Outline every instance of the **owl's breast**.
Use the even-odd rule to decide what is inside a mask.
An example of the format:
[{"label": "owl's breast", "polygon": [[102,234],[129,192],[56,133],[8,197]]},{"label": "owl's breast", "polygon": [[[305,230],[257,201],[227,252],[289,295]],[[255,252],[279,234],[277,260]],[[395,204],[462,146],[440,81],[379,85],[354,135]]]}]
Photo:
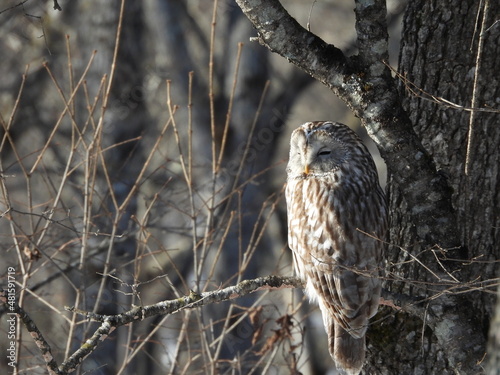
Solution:
[{"label": "owl's breast", "polygon": [[288,221],[288,234],[289,244],[292,250],[304,257],[309,257],[311,252],[319,252],[323,251],[327,253],[335,246],[332,239],[334,236],[334,231],[338,231],[338,219],[336,215],[335,202],[335,196],[332,191],[332,184],[321,179],[306,178],[300,179],[289,180],[287,184],[286,193]]}]

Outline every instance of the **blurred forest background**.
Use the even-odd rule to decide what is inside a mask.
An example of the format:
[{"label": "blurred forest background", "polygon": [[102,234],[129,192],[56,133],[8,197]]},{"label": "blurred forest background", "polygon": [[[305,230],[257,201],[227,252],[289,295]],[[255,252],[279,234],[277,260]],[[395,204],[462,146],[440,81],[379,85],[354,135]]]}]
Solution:
[{"label": "blurred forest background", "polygon": [[[0,17],[2,59],[0,64],[1,162],[0,230],[3,265],[0,274],[4,281],[8,265],[15,268],[19,302],[43,332],[58,362],[76,350],[97,325],[63,309],[65,305],[99,313],[116,314],[132,307],[232,285],[245,279],[272,274],[292,275],[291,258],[287,245],[283,189],[290,131],[305,121],[329,119],[346,123],[364,135],[355,118],[328,89],[249,38],[257,35],[236,4],[229,0],[165,0],[127,1],[122,10],[118,1],[59,1],[62,11],[53,10],[53,1],[2,1]],[[326,348],[326,336],[316,307],[302,304],[302,291],[288,290],[263,294],[147,320],[119,329],[82,363],[77,374],[278,373],[335,373]],[[310,1],[288,0],[282,2],[300,24],[350,54],[355,53],[353,1]],[[18,374],[46,374],[46,368],[32,339],[18,323]],[[390,2],[391,45],[398,46],[403,1]],[[6,352],[6,319],[2,318],[0,352]],[[0,358],[2,373],[12,370],[3,354]],[[384,165],[379,161],[381,180],[385,184]]]},{"label": "blurred forest background", "polygon": [[[95,313],[119,314],[132,308],[220,289],[264,275],[292,275],[291,255],[286,244],[286,223],[283,190],[290,132],[304,121],[329,119],[346,123],[370,141],[349,110],[327,88],[253,40],[256,33],[233,0],[83,1],[3,0],[0,6],[0,236],[2,289],[14,276],[15,298],[38,326],[58,364],[79,374],[336,374],[318,309],[306,302],[301,290],[262,291],[242,298],[146,319],[116,329],[79,365],[64,361],[79,349],[89,349],[88,340],[100,325],[64,308],[68,306]],[[500,374],[500,299],[494,312],[498,277],[500,225],[500,132],[498,127],[500,30],[500,2],[492,0],[387,1],[391,66],[399,65],[398,73],[386,71],[384,80],[363,68],[372,67],[371,31],[383,31],[373,39],[385,42],[385,24],[368,16],[355,22],[354,5],[362,15],[368,2],[359,0],[282,0],[283,6],[302,26],[343,51],[356,74],[341,79],[342,90],[364,95],[346,100],[365,121],[388,161],[389,179],[383,162],[377,158],[381,181],[387,188],[390,210],[385,290],[411,300],[401,311],[384,306],[369,328],[366,374]],[[47,374],[46,360],[19,318],[14,326],[16,365],[0,354],[0,373]],[[11,343],[8,304],[0,307],[0,353],[9,353]],[[381,117],[369,123],[380,104],[379,93],[394,99]],[[313,70],[315,53],[298,62]],[[377,12],[385,9],[384,1],[369,2]],[[338,69],[332,64],[321,62],[318,70]],[[491,346],[486,356],[488,333]]]},{"label": "blurred forest background", "polygon": [[[165,300],[182,301],[182,296],[218,290],[261,275],[292,275],[291,258],[287,245],[283,189],[290,131],[305,121],[330,119],[347,123],[368,141],[358,122],[330,90],[252,40],[256,33],[233,0],[83,1],[5,0],[0,8],[0,75],[0,217],[2,289],[14,277],[15,300],[35,322],[52,350],[43,357],[35,342],[41,335],[27,332],[18,318],[14,327],[16,363],[0,355],[0,371],[18,374],[45,374],[51,354],[64,369],[76,368],[77,374],[336,374],[317,308],[304,301],[301,290],[266,291],[220,303],[141,320],[115,330],[81,363],[71,363],[73,353],[90,348],[88,340],[100,325],[64,308],[68,306],[93,313],[113,314]],[[385,24],[372,17],[385,9],[384,1],[367,2],[346,0],[283,0],[283,5],[301,25],[350,56],[350,68],[341,80],[342,89],[363,95],[345,99],[364,121],[384,154],[390,174],[387,182],[391,224],[388,239],[385,290],[410,300],[400,312],[385,306],[370,327],[365,372],[389,374],[481,374],[489,361],[489,374],[500,374],[500,300],[493,320],[498,277],[500,131],[498,127],[500,4],[492,0],[387,1],[391,65],[399,52],[398,70],[377,81],[370,40],[385,41]],[[0,307],[0,353],[8,353],[11,345],[8,304]],[[287,54],[287,58],[313,72],[315,63],[327,72],[343,59],[317,63],[313,53],[300,61]],[[392,99],[382,116],[369,124],[380,103],[379,93]],[[386,183],[385,165],[377,158],[382,185]],[[355,25],[354,4],[360,15]],[[489,332],[491,348],[485,356]]]}]

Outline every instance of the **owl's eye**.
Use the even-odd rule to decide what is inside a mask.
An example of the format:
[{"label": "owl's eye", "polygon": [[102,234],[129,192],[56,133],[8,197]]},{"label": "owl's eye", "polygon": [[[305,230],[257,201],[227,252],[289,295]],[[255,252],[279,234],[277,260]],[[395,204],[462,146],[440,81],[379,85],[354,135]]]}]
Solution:
[{"label": "owl's eye", "polygon": [[331,151],[329,150],[320,150],[322,151],[318,152],[318,156],[323,156],[332,154],[331,153]]}]

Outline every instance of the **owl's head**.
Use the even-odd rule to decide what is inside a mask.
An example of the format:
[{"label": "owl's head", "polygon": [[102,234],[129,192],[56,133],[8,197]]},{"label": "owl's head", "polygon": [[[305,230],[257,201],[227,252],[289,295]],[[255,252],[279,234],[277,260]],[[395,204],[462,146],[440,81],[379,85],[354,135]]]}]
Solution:
[{"label": "owl's head", "polygon": [[291,135],[289,162],[287,168],[288,178],[298,177],[319,176],[339,170],[342,166],[363,154],[368,153],[357,135],[345,125],[339,123],[326,121],[318,121],[314,122],[307,122],[296,129]]}]

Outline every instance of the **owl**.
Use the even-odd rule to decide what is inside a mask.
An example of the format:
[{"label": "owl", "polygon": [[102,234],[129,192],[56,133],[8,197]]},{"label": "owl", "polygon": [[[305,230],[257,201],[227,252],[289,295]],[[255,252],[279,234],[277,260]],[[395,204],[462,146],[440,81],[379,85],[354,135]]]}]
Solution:
[{"label": "owl", "polygon": [[327,121],[317,121],[304,123],[292,133],[287,176],[286,196],[288,223],[288,241],[293,254],[295,272],[306,283],[305,291],[310,300],[319,304],[328,338],[329,351],[339,369],[350,375],[360,373],[365,357],[365,335],[369,320],[377,312],[381,288],[379,273],[384,239],[387,226],[387,208],[384,193],[379,184],[377,171],[372,157],[358,136],[344,124]]}]

